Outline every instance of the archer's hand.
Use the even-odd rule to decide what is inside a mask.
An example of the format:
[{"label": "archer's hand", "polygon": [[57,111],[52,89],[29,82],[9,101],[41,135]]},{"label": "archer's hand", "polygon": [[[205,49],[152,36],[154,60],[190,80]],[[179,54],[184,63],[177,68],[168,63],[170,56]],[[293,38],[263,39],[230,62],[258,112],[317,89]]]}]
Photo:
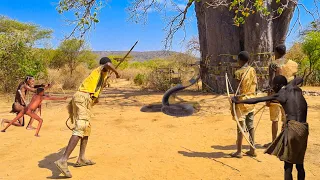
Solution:
[{"label": "archer's hand", "polygon": [[231,102],[237,104],[239,103],[239,101],[237,97],[231,97]]}]

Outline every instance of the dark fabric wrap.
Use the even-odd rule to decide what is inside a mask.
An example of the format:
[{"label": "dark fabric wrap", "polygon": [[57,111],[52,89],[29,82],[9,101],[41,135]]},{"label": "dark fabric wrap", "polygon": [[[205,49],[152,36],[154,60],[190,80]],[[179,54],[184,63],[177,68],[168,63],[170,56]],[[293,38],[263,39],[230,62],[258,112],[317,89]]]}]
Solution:
[{"label": "dark fabric wrap", "polygon": [[309,132],[308,127],[308,123],[303,123],[293,120],[289,120],[286,124],[283,131],[278,136],[266,150],[265,153],[276,156],[282,161],[283,161],[294,164],[303,164],[305,153],[306,151]]}]

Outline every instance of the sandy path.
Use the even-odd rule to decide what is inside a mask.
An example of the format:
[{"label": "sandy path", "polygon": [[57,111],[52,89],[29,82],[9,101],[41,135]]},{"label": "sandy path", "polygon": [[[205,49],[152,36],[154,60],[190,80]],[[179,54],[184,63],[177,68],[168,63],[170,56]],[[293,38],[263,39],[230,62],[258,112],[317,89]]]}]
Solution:
[{"label": "sandy path", "polygon": [[[227,100],[225,96],[184,92],[179,96],[185,100],[198,101],[202,107],[201,111],[192,116],[183,118],[175,118],[159,113],[143,113],[139,111],[142,105],[161,101],[161,93],[142,92],[135,88],[128,88],[127,82],[121,82],[116,86],[107,90],[101,99],[100,104],[95,106],[93,110],[95,116],[92,121],[93,131],[88,143],[87,156],[98,163],[94,166],[78,168],[70,166],[74,179],[145,179],[237,179],[283,179],[283,163],[273,156],[263,154],[264,149],[259,148],[257,159],[246,157],[239,159],[226,158],[226,155],[235,150],[236,124],[231,119]],[[67,114],[65,107],[67,103],[63,101],[45,103],[43,109],[44,124],[40,132],[41,138],[34,137],[34,132],[18,127],[12,127],[5,133],[0,133],[1,138],[0,155],[1,159],[0,168],[0,179],[23,179],[27,180],[60,179],[59,172],[53,164],[61,155],[72,133],[64,125]],[[308,120],[310,127],[309,142],[305,162],[307,179],[320,179],[320,162],[319,158],[320,138],[320,97],[307,97],[309,108]],[[260,122],[256,135],[257,144],[263,144],[269,142],[271,135],[271,124],[268,111],[266,110]],[[0,114],[2,118],[13,118],[12,114],[7,113],[10,109],[11,103],[2,98],[0,105],[1,109]],[[79,145],[71,156],[70,165],[75,163],[79,149]],[[246,150],[249,146],[244,143]],[[260,117],[257,116],[255,124]]]}]

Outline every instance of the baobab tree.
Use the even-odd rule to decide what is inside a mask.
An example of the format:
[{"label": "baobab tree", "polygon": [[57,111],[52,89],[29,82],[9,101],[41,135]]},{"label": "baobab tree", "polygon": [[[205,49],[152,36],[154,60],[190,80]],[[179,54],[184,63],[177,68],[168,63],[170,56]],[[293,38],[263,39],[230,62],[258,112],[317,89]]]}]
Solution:
[{"label": "baobab tree", "polygon": [[[305,5],[296,0],[190,0],[186,2],[184,6],[178,5],[182,1],[168,0],[132,0],[127,10],[131,20],[138,23],[145,23],[148,15],[151,9],[164,13],[169,10],[176,10],[175,14],[167,18],[166,33],[166,37],[164,40],[165,48],[170,48],[171,43],[175,33],[180,30],[185,30],[185,21],[190,8],[194,5],[196,14],[199,35],[199,39],[201,58],[201,78],[205,88],[209,88],[219,93],[225,92],[225,83],[224,76],[226,72],[231,76],[237,65],[234,57],[242,50],[246,50],[252,55],[251,58],[261,78],[259,86],[267,86],[264,79],[265,69],[271,58],[271,54],[276,45],[284,43],[286,39],[294,12],[298,10],[298,17],[294,22],[294,26],[300,24],[300,14],[304,11],[313,18],[315,22],[319,17],[318,5],[320,0],[313,0],[314,7],[313,11],[307,9]],[[62,13],[66,11],[75,11],[75,19],[76,25],[71,34],[79,31],[81,36],[97,22],[97,12],[103,5],[107,1],[87,0],[61,0],[58,7],[58,11]]]}]

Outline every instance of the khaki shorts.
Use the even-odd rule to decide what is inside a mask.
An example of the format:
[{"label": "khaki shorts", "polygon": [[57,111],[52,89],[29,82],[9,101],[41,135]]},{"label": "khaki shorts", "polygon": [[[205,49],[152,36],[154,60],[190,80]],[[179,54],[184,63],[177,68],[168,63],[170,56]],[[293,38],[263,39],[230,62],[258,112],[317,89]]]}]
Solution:
[{"label": "khaki shorts", "polygon": [[[249,131],[254,128],[254,112],[249,112],[247,115],[243,116],[240,118],[239,117],[239,122],[241,126],[244,129],[242,130],[247,130]],[[239,133],[241,132],[238,126],[237,125],[237,129]]]},{"label": "khaki shorts", "polygon": [[280,104],[271,103],[269,108],[270,114],[270,120],[272,121],[277,122],[279,121],[280,111],[281,113],[281,121],[284,122],[286,118],[286,116],[284,110],[282,106],[280,106]]},{"label": "khaki shorts", "polygon": [[75,129],[74,127],[72,135],[79,136],[79,137],[90,136],[91,132],[91,125],[89,121],[85,120],[76,120],[75,125]]},{"label": "khaki shorts", "polygon": [[81,137],[86,136],[90,136],[91,131],[91,127],[90,120],[92,115],[91,112],[91,108],[92,100],[89,93],[79,92],[79,91],[74,94],[72,101],[71,100],[73,110],[72,111],[73,115],[72,113],[73,118],[75,121],[75,127],[72,135],[75,135]]}]

